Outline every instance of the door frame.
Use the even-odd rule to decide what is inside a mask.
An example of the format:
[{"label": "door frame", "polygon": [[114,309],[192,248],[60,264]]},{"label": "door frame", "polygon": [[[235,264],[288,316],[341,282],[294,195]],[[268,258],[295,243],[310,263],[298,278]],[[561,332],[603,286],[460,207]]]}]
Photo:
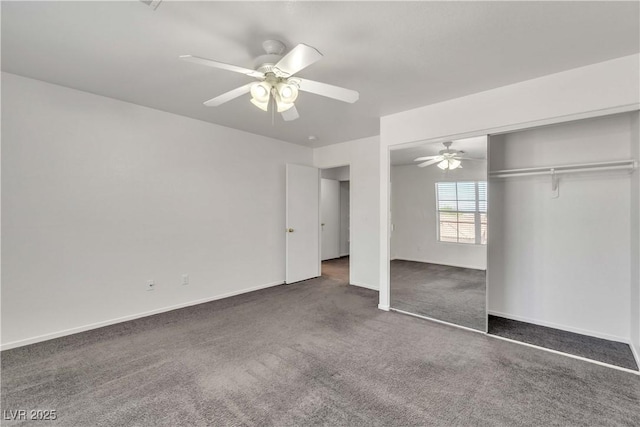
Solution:
[{"label": "door frame", "polygon": [[[353,280],[352,279],[352,270],[351,265],[352,243],[351,245],[352,237],[351,226],[352,210],[353,206],[352,201],[352,189],[351,185],[352,181],[351,164],[350,162],[347,163],[340,163],[335,165],[319,167],[319,178],[318,183],[319,187],[322,177],[322,170],[333,169],[343,167],[349,167],[349,181],[350,185],[349,198],[349,274],[349,286]],[[319,207],[318,224],[320,236],[319,243],[319,248],[318,267],[321,276],[322,262],[322,255],[321,251],[322,247],[322,233],[321,224],[322,220],[321,215],[321,195],[319,192]]]}]

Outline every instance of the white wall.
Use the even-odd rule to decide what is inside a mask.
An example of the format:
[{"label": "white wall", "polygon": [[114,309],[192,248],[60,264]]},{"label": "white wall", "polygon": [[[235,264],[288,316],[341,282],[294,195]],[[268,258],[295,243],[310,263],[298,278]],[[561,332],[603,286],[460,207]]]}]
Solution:
[{"label": "white wall", "polygon": [[340,256],[344,256],[349,255],[350,237],[350,181],[341,181],[340,184]]},{"label": "white wall", "polygon": [[392,189],[391,193],[392,205],[391,259],[398,259],[462,267],[482,270],[486,270],[486,245],[448,243],[437,241],[438,223],[436,205],[435,183],[442,181],[487,181],[486,162],[466,162],[463,167],[446,173],[435,166],[420,168],[413,165],[391,166]]},{"label": "white wall", "polygon": [[[2,343],[5,348],[178,306],[238,293],[284,282],[285,244],[285,162],[311,164],[313,151],[307,148],[38,81],[2,73]],[[190,273],[190,285],[180,286],[181,273]],[[156,290],[145,291],[146,279],[155,279]]]},{"label": "white wall", "polygon": [[[560,198],[551,198],[551,181],[549,176],[491,179],[489,183],[489,243],[488,266],[490,278],[488,289],[489,313],[505,317],[619,341],[628,341],[630,332],[630,175],[627,171],[560,176]],[[631,114],[624,114],[594,119],[584,120],[491,137],[490,168],[494,170],[630,159]]]},{"label": "white wall", "polygon": [[327,179],[331,179],[339,181],[349,181],[350,177],[350,170],[349,166],[340,166],[342,167],[337,167],[325,169],[321,169],[321,177]]},{"label": "white wall", "polygon": [[[598,116],[623,110],[630,111],[636,110],[640,101],[640,55],[636,54],[558,73],[423,107],[383,117],[381,121],[381,142],[386,146],[452,135],[469,134],[480,135],[493,133],[494,128],[511,127],[515,130],[532,127],[550,120],[555,122],[569,120],[565,116],[581,114]],[[601,110],[615,109],[609,113]]]},{"label": "white wall", "polygon": [[[631,285],[630,294],[631,308],[630,317],[631,323],[630,327],[631,343],[635,353],[637,362],[640,364],[640,170],[636,170],[631,177],[630,195],[631,209],[631,232],[630,234],[631,246],[630,252],[631,256],[630,264],[631,270]],[[632,158],[640,162],[640,113],[637,112],[632,115],[631,126],[631,145],[630,149]]]},{"label": "white wall", "polygon": [[389,309],[389,272],[387,260],[389,255],[388,229],[389,225],[389,157],[388,150],[390,146],[423,140],[435,141],[468,137],[529,128],[537,125],[561,122],[577,118],[594,117],[625,111],[636,111],[640,106],[640,55],[636,54],[543,77],[387,116],[381,118],[379,195],[380,205],[380,223],[378,228],[379,250],[380,309]]},{"label": "white wall", "polygon": [[351,230],[350,267],[350,283],[354,285],[377,289],[379,285],[379,191],[378,182],[380,174],[379,165],[379,137],[371,137],[318,148],[314,150],[314,166],[321,168],[326,168],[350,164],[350,172],[351,213],[350,222]]}]

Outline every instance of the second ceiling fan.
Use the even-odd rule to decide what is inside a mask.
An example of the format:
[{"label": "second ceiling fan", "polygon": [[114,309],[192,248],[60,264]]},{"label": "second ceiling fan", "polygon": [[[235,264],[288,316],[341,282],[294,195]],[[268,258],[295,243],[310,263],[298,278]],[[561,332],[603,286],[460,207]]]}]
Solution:
[{"label": "second ceiling fan", "polygon": [[267,40],[263,44],[266,54],[256,59],[257,66],[255,70],[191,55],[181,55],[180,59],[200,64],[243,74],[257,79],[259,81],[249,83],[204,102],[205,106],[218,106],[250,92],[252,97],[251,102],[260,109],[268,111],[270,103],[280,113],[285,121],[296,120],[299,116],[294,103],[298,96],[299,91],[307,92],[350,103],[356,102],[360,97],[357,91],[293,76],[298,72],[321,59],[323,55],[316,49],[305,44],[299,44],[283,56],[285,46],[282,42],[274,40]]},{"label": "second ceiling fan", "polygon": [[462,161],[467,160],[484,161],[484,159],[474,158],[465,156],[466,152],[461,150],[455,150],[450,148],[452,141],[448,141],[443,143],[445,149],[439,151],[438,155],[429,156],[417,158],[413,161],[422,162],[416,166],[420,167],[424,167],[436,164],[441,169],[446,171],[455,169],[462,168]]}]

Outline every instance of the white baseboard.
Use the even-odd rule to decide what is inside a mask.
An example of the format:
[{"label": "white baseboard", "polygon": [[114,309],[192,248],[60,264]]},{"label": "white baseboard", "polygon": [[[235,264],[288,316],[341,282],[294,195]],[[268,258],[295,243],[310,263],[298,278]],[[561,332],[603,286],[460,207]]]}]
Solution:
[{"label": "white baseboard", "polygon": [[488,309],[488,314],[509,319],[557,329],[580,334],[628,344],[630,344],[630,341],[628,337],[622,337],[603,333],[564,325],[516,315],[489,310]]},{"label": "white baseboard", "polygon": [[379,304],[378,307],[380,310],[389,311],[390,311],[390,307],[389,305],[385,305]]},{"label": "white baseboard", "polygon": [[343,257],[349,256],[349,252],[345,253],[342,253],[338,256]]},{"label": "white baseboard", "polygon": [[136,319],[166,312],[226,298],[263,289],[284,284],[284,281],[279,281],[227,293],[215,296],[161,308],[145,312],[94,323],[64,330],[15,341],[6,343],[0,345],[0,350],[7,350],[23,346],[53,339],[82,332],[99,328]]},{"label": "white baseboard", "polygon": [[356,282],[350,282],[350,285],[361,287],[369,289],[376,291],[379,291],[379,288],[374,286],[362,283]]},{"label": "white baseboard", "polygon": [[478,270],[486,271],[486,267],[484,267],[473,265],[469,265],[438,261],[422,259],[415,259],[404,257],[395,257],[390,260],[408,261],[413,262],[427,263],[432,264],[449,266],[463,268]]}]

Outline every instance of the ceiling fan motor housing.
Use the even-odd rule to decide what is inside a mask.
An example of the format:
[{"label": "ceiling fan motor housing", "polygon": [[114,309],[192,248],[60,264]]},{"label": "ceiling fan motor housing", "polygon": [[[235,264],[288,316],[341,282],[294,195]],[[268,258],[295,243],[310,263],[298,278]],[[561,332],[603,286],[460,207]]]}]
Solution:
[{"label": "ceiling fan motor housing", "polygon": [[278,70],[274,66],[282,59],[282,55],[267,54],[259,56],[256,60],[255,63],[256,70],[265,74],[274,73]]},{"label": "ceiling fan motor housing", "polygon": [[465,151],[459,150],[451,149],[452,141],[448,141],[446,142],[442,142],[445,147],[445,149],[439,151],[440,156],[441,155],[449,155],[447,156],[461,155],[465,154]]},{"label": "ceiling fan motor housing", "polygon": [[267,54],[282,55],[282,54],[285,50],[286,47],[284,43],[280,41],[276,40],[265,40],[262,45],[264,49]]},{"label": "ceiling fan motor housing", "polygon": [[275,40],[265,40],[262,45],[266,53],[267,54],[257,57],[255,63],[256,70],[266,74],[269,73],[274,73],[277,75],[278,70],[274,68],[274,65],[278,63],[283,57],[286,46],[281,41]]}]

